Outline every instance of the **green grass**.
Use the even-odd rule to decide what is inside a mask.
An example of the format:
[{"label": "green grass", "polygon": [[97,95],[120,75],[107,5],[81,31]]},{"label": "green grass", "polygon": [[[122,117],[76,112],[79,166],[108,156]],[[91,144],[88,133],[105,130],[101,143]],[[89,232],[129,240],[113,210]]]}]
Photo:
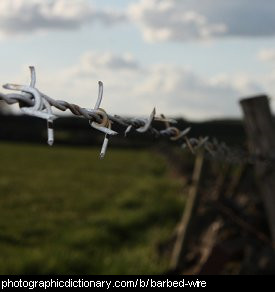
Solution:
[{"label": "green grass", "polygon": [[0,171],[0,274],[161,274],[167,269],[168,258],[158,256],[156,249],[157,244],[168,239],[172,233],[179,218],[184,204],[181,193],[182,184],[177,180],[169,177],[165,162],[162,158],[149,151],[114,150],[109,149],[105,160],[98,160],[99,149],[58,147],[50,148],[45,146],[17,145],[0,143],[1,156]]}]

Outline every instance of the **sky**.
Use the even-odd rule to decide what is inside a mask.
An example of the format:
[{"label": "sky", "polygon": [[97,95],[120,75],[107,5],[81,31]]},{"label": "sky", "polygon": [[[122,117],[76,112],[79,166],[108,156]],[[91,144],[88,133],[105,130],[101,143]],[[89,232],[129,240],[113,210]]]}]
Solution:
[{"label": "sky", "polygon": [[129,116],[148,116],[155,106],[158,113],[163,113],[169,116],[179,116],[194,120],[240,117],[239,98],[260,94],[270,95],[273,110],[275,106],[272,98],[275,94],[275,0],[118,0],[114,1],[96,0],[0,0],[0,55],[1,59],[0,78],[2,84],[9,82],[20,84],[29,84],[28,65],[34,65],[37,73],[37,89],[54,98],[66,100],[86,108],[93,108],[96,102],[99,79],[104,83],[104,93],[102,106],[108,113]]}]

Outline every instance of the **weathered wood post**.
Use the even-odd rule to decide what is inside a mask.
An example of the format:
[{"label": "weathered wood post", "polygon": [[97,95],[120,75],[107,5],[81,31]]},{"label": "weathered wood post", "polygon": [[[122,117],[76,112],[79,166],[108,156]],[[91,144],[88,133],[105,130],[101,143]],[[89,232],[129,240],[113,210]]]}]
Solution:
[{"label": "weathered wood post", "polygon": [[[275,133],[274,120],[272,116],[269,104],[268,96],[262,95],[244,99],[243,98],[240,102],[244,115],[244,120],[249,146],[250,153],[259,157],[266,157],[275,158]],[[271,235],[273,243],[275,243],[275,165],[274,161],[271,163],[255,159],[255,171],[267,216]]]},{"label": "weathered wood post", "polygon": [[175,244],[172,253],[170,264],[170,271],[177,271],[180,265],[182,259],[182,255],[186,252],[187,244],[188,239],[191,231],[193,220],[194,215],[196,211],[199,199],[199,187],[202,171],[204,160],[204,151],[200,151],[197,155],[195,162],[193,174],[192,179],[192,183],[189,192],[185,208],[177,231]]}]

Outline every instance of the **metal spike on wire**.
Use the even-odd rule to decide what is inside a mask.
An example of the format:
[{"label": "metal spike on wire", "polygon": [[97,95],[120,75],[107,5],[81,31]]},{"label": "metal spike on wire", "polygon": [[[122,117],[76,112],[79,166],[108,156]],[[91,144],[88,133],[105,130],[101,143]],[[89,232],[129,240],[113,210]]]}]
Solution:
[{"label": "metal spike on wire", "polygon": [[182,138],[186,141],[186,144],[191,152],[192,153],[194,154],[194,150],[187,136],[191,129],[190,127],[185,129],[186,130],[181,131],[177,128],[176,127],[172,127],[170,126],[170,122],[168,121],[167,120],[163,114],[162,113],[161,117],[165,124],[167,130],[169,130],[173,132],[173,136],[172,136],[169,138],[173,141],[176,141]]},{"label": "metal spike on wire", "polygon": [[[170,125],[178,122],[175,120],[166,118],[164,115],[157,117],[155,107],[148,118],[124,118],[117,115],[110,115],[104,109],[100,107],[103,96],[103,83],[99,80],[99,89],[96,103],[93,109],[84,108],[74,104],[61,100],[56,100],[43,93],[36,88],[36,74],[34,66],[30,66],[31,78],[30,85],[20,85],[8,83],[3,86],[6,89],[18,92],[6,94],[0,93],[0,99],[11,105],[19,102],[19,107],[22,113],[47,120],[48,140],[48,145],[53,145],[54,140],[53,121],[58,117],[53,114],[52,107],[62,111],[69,110],[73,115],[88,119],[91,127],[105,134],[100,154],[100,158],[104,157],[106,153],[110,136],[119,134],[111,129],[112,123],[115,123],[125,127],[125,137],[132,129],[142,134],[149,133],[157,137],[167,137],[174,141],[184,140],[182,148],[187,148],[192,154],[196,154],[199,149],[203,147],[212,159],[223,159],[232,162],[248,162],[252,163],[259,159],[268,161],[268,158],[251,156],[241,151],[231,149],[224,143],[220,143],[216,140],[210,141],[208,137],[192,138],[187,138],[191,128],[181,130],[176,127]],[[153,127],[153,122],[161,122],[165,124],[165,129],[159,130]]]},{"label": "metal spike on wire", "polygon": [[99,83],[99,87],[98,98],[95,105],[94,110],[96,113],[102,116],[102,122],[100,123],[95,122],[90,120],[89,122],[92,127],[96,129],[105,133],[105,135],[102,146],[100,154],[100,158],[103,159],[106,153],[108,145],[110,135],[114,135],[119,134],[111,129],[111,122],[108,117],[106,111],[100,107],[102,101],[103,95],[103,84],[100,80]]},{"label": "metal spike on wire", "polygon": [[47,121],[48,127],[48,144],[52,145],[54,140],[53,127],[53,120],[58,117],[52,113],[52,107],[62,111],[70,110],[71,113],[79,117],[83,117],[89,120],[89,124],[95,129],[104,133],[105,134],[100,154],[100,159],[105,156],[110,136],[117,135],[118,133],[112,130],[111,127],[112,123],[117,123],[126,127],[125,135],[132,129],[140,133],[148,132],[158,137],[171,137],[171,140],[177,140],[184,136],[189,132],[189,128],[182,132],[175,127],[170,127],[160,131],[153,127],[152,122],[157,121],[168,123],[176,123],[176,121],[172,119],[167,119],[163,117],[156,117],[156,110],[154,108],[149,118],[123,118],[117,115],[109,115],[104,109],[100,107],[103,96],[103,83],[99,80],[99,88],[97,101],[93,109],[83,108],[75,104],[72,104],[62,100],[56,100],[43,93],[35,87],[36,83],[36,74],[34,66],[30,66],[31,76],[31,80],[30,85],[5,84],[3,87],[8,90],[17,91],[17,93],[4,94],[0,92],[0,98],[9,104],[19,103],[19,107],[22,113],[48,120]]},{"label": "metal spike on wire", "polygon": [[53,120],[57,118],[53,113],[51,107],[49,103],[40,93],[35,87],[36,83],[36,75],[35,68],[32,66],[29,67],[31,74],[31,80],[29,86],[24,85],[20,85],[8,83],[2,87],[9,90],[21,91],[22,95],[27,97],[31,95],[33,97],[34,105],[32,106],[19,106],[22,113],[32,116],[38,117],[47,120],[48,142],[49,145],[52,146],[54,142]]}]

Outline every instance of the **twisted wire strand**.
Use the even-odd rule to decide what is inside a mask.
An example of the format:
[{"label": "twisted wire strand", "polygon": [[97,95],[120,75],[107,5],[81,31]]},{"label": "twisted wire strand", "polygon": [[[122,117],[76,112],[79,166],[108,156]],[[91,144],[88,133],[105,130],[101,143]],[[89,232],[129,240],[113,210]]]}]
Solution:
[{"label": "twisted wire strand", "polygon": [[[214,138],[211,142],[208,137],[192,138],[188,138],[187,135],[190,131],[190,127],[181,132],[178,128],[170,126],[170,123],[174,123],[177,121],[170,119],[166,119],[164,115],[159,118],[155,117],[155,108],[149,119],[133,118],[125,118],[118,115],[111,115],[106,113],[107,119],[110,121],[126,128],[125,135],[133,128],[135,130],[142,133],[149,133],[157,138],[162,137],[169,138],[174,141],[179,141],[184,140],[182,147],[184,149],[189,149],[194,154],[201,149],[204,149],[208,157],[212,159],[226,161],[232,163],[254,163],[257,161],[261,161],[271,163],[275,163],[275,157],[263,157],[249,154],[243,150],[229,148],[224,142],[219,142]],[[49,105],[59,110],[64,112],[68,110],[75,116],[87,119],[91,122],[102,123],[103,118],[97,110],[84,108],[72,103],[62,100],[56,100],[43,93],[35,87],[35,89],[41,97],[46,100]],[[9,94],[0,93],[0,100],[4,101],[9,105],[19,103],[19,108],[24,107],[33,107],[35,104],[35,98],[33,94],[28,92],[22,92],[20,93],[7,93]],[[152,121],[159,121],[165,123],[166,128],[162,130],[158,130],[152,126]],[[30,86],[34,88],[36,79],[34,67],[30,67],[31,71],[31,84]],[[103,83],[99,81],[101,98],[96,102],[100,104],[102,98],[103,88]],[[2,87],[9,89],[8,83]],[[105,139],[108,137],[107,133]]]},{"label": "twisted wire strand", "polygon": [[[91,109],[83,108],[78,105],[62,100],[56,100],[43,93],[37,89],[40,95],[53,107],[61,111],[69,110],[72,114],[90,120],[90,121],[101,122],[102,118],[99,114],[95,112]],[[12,93],[6,94],[0,93],[0,99],[11,105],[19,102],[19,107],[22,107],[22,105],[30,107],[34,105],[34,98],[32,94],[28,93]],[[124,118],[120,116],[107,114],[108,119],[114,123],[127,127],[131,126],[132,128],[137,129],[145,126],[147,120],[138,118]],[[172,137],[176,134],[173,129],[166,129],[160,131],[150,125],[149,132],[157,137],[163,136],[164,137]]]},{"label": "twisted wire strand", "polygon": [[[102,119],[99,115],[91,110],[84,108],[72,103],[67,102],[63,100],[56,100],[46,95],[38,90],[42,97],[48,101],[50,105],[62,111],[70,110],[71,113],[79,117],[85,118],[89,120],[100,122]],[[6,94],[0,93],[0,100],[4,101],[10,105],[18,103],[22,105],[23,102],[27,106],[34,106],[34,101],[33,96],[30,94],[23,95],[18,93]],[[128,118],[124,118],[120,116],[116,115],[111,115],[107,114],[108,118],[113,122],[125,127],[132,126],[133,128],[137,128],[141,127],[145,125],[145,121],[143,119],[133,118],[132,119]],[[152,127],[150,129],[151,133],[153,133],[157,136],[171,137],[174,135],[174,131],[169,129],[162,130],[160,131]]]}]

